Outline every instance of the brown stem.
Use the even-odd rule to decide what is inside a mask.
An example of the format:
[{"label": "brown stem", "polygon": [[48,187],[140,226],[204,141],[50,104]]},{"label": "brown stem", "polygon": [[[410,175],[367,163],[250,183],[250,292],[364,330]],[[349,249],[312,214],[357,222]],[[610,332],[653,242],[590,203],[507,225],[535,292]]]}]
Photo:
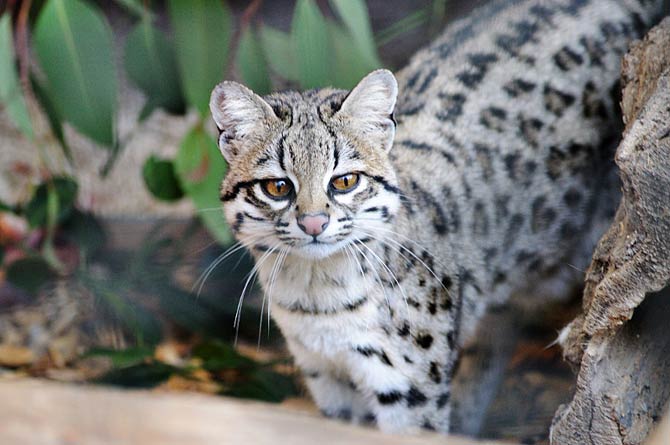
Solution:
[{"label": "brown stem", "polygon": [[16,50],[19,66],[20,82],[25,95],[32,95],[32,91],[29,80],[29,67],[28,36],[28,19],[32,0],[25,0],[21,2],[16,24]]},{"label": "brown stem", "polygon": [[263,0],[252,0],[250,4],[246,7],[241,16],[240,26],[234,31],[231,48],[231,53],[229,58],[230,62],[227,69],[226,78],[231,78],[235,63],[234,62],[241,38],[242,33],[250,24],[252,19],[257,13],[262,5]]}]

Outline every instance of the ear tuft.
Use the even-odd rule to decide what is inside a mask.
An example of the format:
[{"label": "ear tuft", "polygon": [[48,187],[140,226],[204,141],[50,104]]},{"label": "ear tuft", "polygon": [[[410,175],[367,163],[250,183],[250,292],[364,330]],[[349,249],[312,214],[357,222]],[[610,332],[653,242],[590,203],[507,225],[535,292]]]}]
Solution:
[{"label": "ear tuft", "polygon": [[220,132],[219,141],[220,150],[229,163],[237,155],[242,142],[246,139],[262,132],[265,127],[263,124],[277,118],[268,104],[260,97],[244,86],[233,81],[224,81],[216,86],[212,92],[209,105],[214,120]]},{"label": "ear tuft", "polygon": [[368,136],[379,137],[378,143],[387,151],[391,148],[395,131],[395,123],[392,116],[398,92],[398,87],[396,79],[390,71],[383,69],[379,69],[365,76],[349,94],[342,104],[340,110],[337,114],[348,117],[354,128]]}]

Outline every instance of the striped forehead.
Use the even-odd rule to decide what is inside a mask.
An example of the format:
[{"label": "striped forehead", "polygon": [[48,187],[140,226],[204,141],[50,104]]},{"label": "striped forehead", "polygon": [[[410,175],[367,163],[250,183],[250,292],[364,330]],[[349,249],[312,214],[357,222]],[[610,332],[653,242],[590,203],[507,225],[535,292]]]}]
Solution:
[{"label": "striped forehead", "polygon": [[362,168],[360,156],[348,141],[337,133],[329,124],[329,117],[347,93],[339,90],[311,90],[303,93],[287,92],[269,96],[265,98],[278,115],[282,116],[285,124],[280,134],[263,151],[257,158],[257,175],[266,177],[290,174],[300,177],[326,174],[341,167],[351,171]]}]

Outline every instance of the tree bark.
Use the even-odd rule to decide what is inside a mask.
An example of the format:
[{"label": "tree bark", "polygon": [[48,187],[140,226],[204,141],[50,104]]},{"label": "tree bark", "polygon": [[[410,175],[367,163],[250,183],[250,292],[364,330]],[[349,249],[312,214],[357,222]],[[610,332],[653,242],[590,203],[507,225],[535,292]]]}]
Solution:
[{"label": "tree bark", "polygon": [[551,444],[556,445],[626,445],[642,443],[666,406],[670,396],[670,291],[664,289],[670,280],[670,18],[666,18],[641,41],[635,42],[624,59],[622,67],[623,90],[622,107],[626,128],[615,159],[620,171],[623,187],[623,197],[612,225],[599,242],[586,275],[582,314],[571,323],[562,336],[565,357],[579,368],[575,395],[570,403],[560,407],[554,418],[551,431]]}]

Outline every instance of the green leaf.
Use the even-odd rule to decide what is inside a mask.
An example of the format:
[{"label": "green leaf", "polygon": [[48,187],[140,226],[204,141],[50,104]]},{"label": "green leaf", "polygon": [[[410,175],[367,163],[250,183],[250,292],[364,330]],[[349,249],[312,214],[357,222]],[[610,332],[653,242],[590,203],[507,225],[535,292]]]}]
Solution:
[{"label": "green leaf", "polygon": [[72,158],[71,151],[64,135],[63,124],[63,120],[56,109],[52,101],[48,95],[44,87],[35,77],[31,75],[31,84],[35,97],[40,104],[47,117],[52,133],[59,141],[65,155],[70,161]]},{"label": "green leaf", "polygon": [[331,66],[332,56],[326,21],[313,0],[298,0],[295,10],[292,25],[292,36],[299,72],[299,79],[301,87],[308,89],[326,86],[332,82],[331,75]]},{"label": "green leaf", "polygon": [[237,53],[237,65],[242,79],[248,87],[258,94],[262,95],[267,94],[271,91],[271,85],[268,71],[268,67],[259,38],[249,25],[244,30],[241,36]]},{"label": "green leaf", "polygon": [[348,30],[351,36],[353,45],[351,48],[357,48],[360,55],[371,70],[381,67],[382,64],[377,51],[371,27],[367,8],[363,0],[331,0],[329,1]]},{"label": "green leaf", "polygon": [[160,159],[152,155],[146,161],[143,168],[143,176],[145,184],[149,190],[156,198],[166,201],[174,201],[182,198],[184,194],[180,186],[179,181],[175,173],[173,161]]},{"label": "green leaf", "polygon": [[83,273],[78,275],[79,280],[91,293],[95,298],[96,310],[100,311],[101,317],[115,322],[124,328],[125,332],[132,334],[139,345],[153,345],[160,341],[162,334],[162,326],[156,315],[133,299],[133,289],[130,288],[126,278],[123,274],[113,276],[109,278],[100,278],[94,277],[90,274]]},{"label": "green leaf", "polygon": [[133,366],[139,364],[152,357],[154,352],[153,348],[138,346],[120,350],[105,348],[93,348],[86,352],[85,357],[104,357],[110,359],[114,368],[123,368]]},{"label": "green leaf", "polygon": [[209,112],[208,104],[211,92],[215,85],[221,81],[225,74],[229,53],[229,49],[232,32],[232,15],[223,0],[169,0],[169,6],[170,18],[173,25],[181,83],[188,102],[197,108],[203,117]]},{"label": "green leaf", "polygon": [[123,8],[129,13],[137,17],[142,18],[148,14],[150,14],[149,10],[143,6],[141,0],[114,0],[116,4]]},{"label": "green leaf", "polygon": [[35,294],[45,283],[52,279],[55,275],[45,259],[39,256],[30,256],[13,262],[7,267],[6,274],[6,278],[9,282],[31,294]]},{"label": "green leaf", "polygon": [[335,51],[334,53],[335,63],[333,69],[333,86],[345,89],[352,89],[367,73],[377,68],[367,63],[358,46],[355,44],[354,39],[348,32],[339,25],[329,20],[328,23],[328,28]]},{"label": "green leaf", "polygon": [[429,12],[428,8],[423,8],[415,11],[378,32],[376,36],[376,41],[378,46],[383,46],[416,28],[426,23],[429,19]]},{"label": "green leaf", "polygon": [[222,211],[217,210],[221,207],[219,196],[220,184],[226,170],[226,164],[214,140],[200,129],[196,128],[186,135],[182,142],[175,161],[175,169],[183,190],[193,201],[198,211],[199,216],[205,225],[216,239],[224,244],[232,241],[232,237],[224,219]]},{"label": "green leaf", "polygon": [[0,202],[0,212],[14,212],[14,208],[9,205],[1,201]]},{"label": "green leaf", "polygon": [[231,345],[215,340],[210,340],[197,345],[193,350],[192,355],[203,360],[203,369],[210,371],[217,371],[229,369],[252,368],[258,365],[252,360],[239,354]]},{"label": "green leaf", "polygon": [[263,25],[260,29],[260,38],[265,55],[272,69],[283,78],[292,81],[298,81],[299,77],[299,71],[296,62],[296,57],[292,38],[289,34],[268,26]]},{"label": "green leaf", "polygon": [[233,397],[253,399],[276,403],[280,402],[288,397],[297,395],[299,392],[294,380],[292,377],[280,374],[264,369],[258,369],[253,372],[247,381],[235,384],[233,387],[224,392],[224,394]]},{"label": "green leaf", "polygon": [[0,17],[0,101],[5,107],[10,118],[26,136],[33,138],[33,132],[32,125],[20,85],[15,67],[13,48],[13,39],[11,25],[11,17],[8,12]]},{"label": "green leaf", "polygon": [[59,116],[71,123],[86,136],[107,147],[116,149],[116,137],[114,125],[117,102],[117,81],[112,49],[112,38],[110,29],[104,18],[97,9],[79,0],[49,0],[39,15],[34,32],[34,44],[41,68],[47,79],[45,88]]},{"label": "green leaf", "polygon": [[[64,177],[58,177],[48,182],[42,183],[37,188],[32,198],[24,210],[25,216],[31,227],[43,227],[48,223],[49,207],[57,208],[56,223],[64,221],[70,214],[72,210],[77,196],[78,186],[74,180]],[[53,200],[49,203],[50,189],[54,191],[57,198],[56,205]]]},{"label": "green leaf", "polygon": [[166,36],[152,25],[150,18],[145,15],[139,23],[128,36],[125,47],[125,67],[129,77],[147,96],[147,104],[152,106],[142,114],[148,115],[153,107],[161,107],[174,114],[182,114],[185,107],[181,90],[176,59],[173,49]]},{"label": "green leaf", "polygon": [[74,208],[67,220],[62,226],[63,232],[63,236],[68,240],[77,246],[86,253],[93,254],[105,245],[107,237],[103,227],[96,217],[91,214],[81,212]]},{"label": "green leaf", "polygon": [[159,362],[154,362],[150,363],[142,363],[127,367],[112,370],[94,381],[98,383],[121,386],[128,388],[152,388],[164,382],[171,376],[180,372],[178,368]]}]

